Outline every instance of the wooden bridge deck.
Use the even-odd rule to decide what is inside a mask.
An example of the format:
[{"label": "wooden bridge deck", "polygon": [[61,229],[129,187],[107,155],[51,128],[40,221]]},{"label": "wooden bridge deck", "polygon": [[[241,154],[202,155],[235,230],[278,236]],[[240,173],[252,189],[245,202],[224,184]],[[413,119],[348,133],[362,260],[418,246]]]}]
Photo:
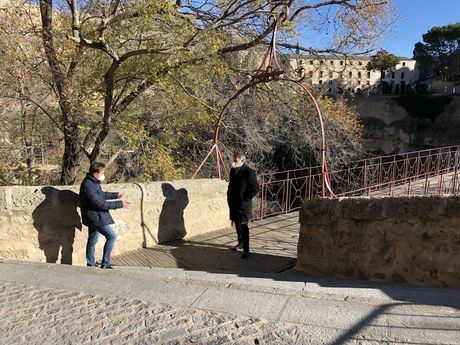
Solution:
[{"label": "wooden bridge deck", "polygon": [[[421,178],[416,180],[390,187],[385,187],[381,189],[370,192],[370,196],[399,196],[404,195],[419,196],[430,195],[449,194],[453,192],[453,179],[458,177],[455,172],[450,172],[445,174],[433,176],[426,178]],[[367,195],[364,191],[362,195]],[[458,187],[458,180],[457,185]]]},{"label": "wooden bridge deck", "polygon": [[213,272],[258,272],[277,273],[285,271],[291,268],[295,265],[297,253],[297,246],[299,233],[298,212],[295,212],[265,219],[250,224],[250,231],[251,257],[247,260],[240,259],[241,252],[231,252],[229,248],[236,244],[236,234],[234,229],[227,229],[188,238],[184,241],[162,245],[151,248],[146,248],[126,253],[113,257],[112,261],[114,265],[125,266],[137,266],[175,268]]}]

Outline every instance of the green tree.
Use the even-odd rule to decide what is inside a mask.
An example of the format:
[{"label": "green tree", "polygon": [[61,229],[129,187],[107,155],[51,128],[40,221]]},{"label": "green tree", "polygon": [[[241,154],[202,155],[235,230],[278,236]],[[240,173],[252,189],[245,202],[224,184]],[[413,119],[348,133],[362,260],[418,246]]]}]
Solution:
[{"label": "green tree", "polygon": [[395,71],[396,66],[399,62],[399,58],[396,56],[390,53],[385,50],[380,50],[373,56],[370,61],[367,65],[367,71],[380,71],[380,88],[382,94],[383,92],[383,83],[384,73],[388,71]]},{"label": "green tree", "polygon": [[444,26],[431,28],[428,32],[423,35],[423,42],[417,42],[413,52],[414,58],[419,64],[424,75],[432,75],[437,79],[447,81],[460,82],[460,22],[455,24],[451,24]]},{"label": "green tree", "polygon": [[[193,165],[201,152],[192,150],[200,144],[204,147],[218,109],[235,89],[235,80],[247,75],[248,70],[229,73],[228,60],[236,54],[267,43],[274,27],[267,24],[284,4],[290,7],[287,20],[281,29],[287,35],[280,35],[279,46],[290,47],[283,38],[289,39],[298,33],[298,27],[309,26],[324,32],[317,24],[334,21],[334,39],[326,47],[298,47],[303,52],[344,54],[355,48],[363,49],[377,37],[392,15],[390,0],[208,0],[198,2],[193,0],[172,1],[156,0],[121,1],[45,0],[26,2],[18,0],[5,0],[11,2],[4,11],[7,20],[0,20],[0,33],[11,34],[12,24],[24,25],[34,44],[34,49],[22,49],[20,34],[16,43],[6,38],[4,42],[11,51],[4,63],[13,67],[9,59],[16,59],[18,49],[26,55],[27,64],[21,63],[21,74],[34,78],[27,92],[15,91],[16,100],[33,104],[38,114],[47,119],[45,125],[33,127],[39,129],[55,128],[52,137],[57,148],[55,152],[61,155],[61,185],[74,183],[81,166],[97,159],[115,159],[120,150],[133,151],[139,147],[147,149],[139,161],[152,179],[158,176],[179,176],[185,169],[176,162],[186,161]],[[163,156],[168,155],[168,171],[162,171],[160,159],[154,165],[150,158],[157,147]],[[11,75],[5,76],[5,83],[23,78],[15,75],[20,69],[10,68]],[[153,109],[146,109],[148,97],[166,97],[160,102],[152,102]],[[215,75],[219,77],[209,88],[204,81]],[[131,116],[135,116],[138,126],[131,126]],[[149,147],[144,146],[144,137],[149,137]],[[182,92],[185,99],[178,102],[177,97]],[[185,146],[179,142],[183,136],[187,138]],[[18,20],[18,11],[23,12],[23,20]],[[159,119],[168,120],[159,124]],[[35,48],[37,40],[41,46]]]}]

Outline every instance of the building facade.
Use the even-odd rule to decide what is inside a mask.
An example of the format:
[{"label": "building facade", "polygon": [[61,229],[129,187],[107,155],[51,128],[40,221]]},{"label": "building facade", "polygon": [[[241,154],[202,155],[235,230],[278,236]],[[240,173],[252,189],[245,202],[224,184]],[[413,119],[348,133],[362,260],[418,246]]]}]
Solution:
[{"label": "building facade", "polygon": [[[368,94],[379,93],[381,71],[367,71],[367,65],[372,58],[369,56],[347,56],[346,58],[329,55],[305,55],[293,54],[288,56],[290,66],[295,70],[301,67],[305,68],[307,74],[307,78],[313,86],[324,88],[327,92],[332,94],[353,93],[363,93]],[[383,79],[385,87],[383,93],[401,94],[406,92],[408,86],[412,86],[419,80],[420,76],[415,60],[402,57],[401,58],[394,72],[389,71],[384,73]]]}]

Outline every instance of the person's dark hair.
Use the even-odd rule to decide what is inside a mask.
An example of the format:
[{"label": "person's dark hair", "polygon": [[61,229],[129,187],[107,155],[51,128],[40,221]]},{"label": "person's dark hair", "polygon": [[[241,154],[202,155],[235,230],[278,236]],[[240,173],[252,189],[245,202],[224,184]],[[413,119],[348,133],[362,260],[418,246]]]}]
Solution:
[{"label": "person's dark hair", "polygon": [[243,160],[247,159],[246,158],[244,154],[240,151],[235,151],[233,155],[233,159],[237,158],[241,158]]},{"label": "person's dark hair", "polygon": [[102,169],[106,168],[106,165],[103,163],[99,162],[95,162],[90,165],[89,172],[90,174],[99,173]]}]

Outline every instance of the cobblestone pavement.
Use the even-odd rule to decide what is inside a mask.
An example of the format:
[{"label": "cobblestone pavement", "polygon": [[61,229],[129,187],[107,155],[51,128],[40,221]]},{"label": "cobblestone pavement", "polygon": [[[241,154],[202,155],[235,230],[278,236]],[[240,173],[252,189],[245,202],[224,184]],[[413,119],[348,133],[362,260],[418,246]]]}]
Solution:
[{"label": "cobblestone pavement", "polygon": [[99,344],[228,344],[318,344],[324,343],[315,336],[313,341],[308,326],[263,320],[176,306],[158,305],[127,299],[96,296],[82,293],[2,282],[0,286],[0,345],[25,344],[82,344],[86,343]]}]

